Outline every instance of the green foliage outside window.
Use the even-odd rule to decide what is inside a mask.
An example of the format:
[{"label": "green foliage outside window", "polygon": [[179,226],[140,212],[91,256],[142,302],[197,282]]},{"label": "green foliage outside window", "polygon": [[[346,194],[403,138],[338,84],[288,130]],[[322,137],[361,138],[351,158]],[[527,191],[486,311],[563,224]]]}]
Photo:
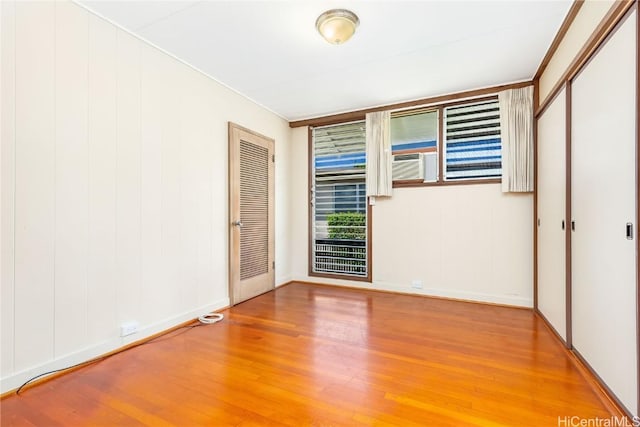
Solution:
[{"label": "green foliage outside window", "polygon": [[340,239],[365,240],[366,236],[366,217],[364,213],[350,212],[341,212],[327,215],[329,239]]}]

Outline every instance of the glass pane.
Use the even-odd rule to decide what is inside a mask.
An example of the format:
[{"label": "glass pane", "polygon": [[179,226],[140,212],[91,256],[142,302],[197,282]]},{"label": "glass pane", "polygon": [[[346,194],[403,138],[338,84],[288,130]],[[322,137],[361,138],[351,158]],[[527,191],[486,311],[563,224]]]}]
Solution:
[{"label": "glass pane", "polygon": [[437,181],[437,158],[438,114],[437,110],[429,111],[398,113],[394,114],[391,119],[391,131],[392,151],[394,156],[393,167],[393,180],[411,180],[418,179],[426,181]]},{"label": "glass pane", "polygon": [[314,189],[312,196],[314,221],[312,225],[313,243],[313,263],[312,268],[313,272],[361,276],[367,276],[367,213],[365,179],[366,158],[365,153],[365,128],[364,121],[342,125],[329,126],[313,129],[313,165]]}]

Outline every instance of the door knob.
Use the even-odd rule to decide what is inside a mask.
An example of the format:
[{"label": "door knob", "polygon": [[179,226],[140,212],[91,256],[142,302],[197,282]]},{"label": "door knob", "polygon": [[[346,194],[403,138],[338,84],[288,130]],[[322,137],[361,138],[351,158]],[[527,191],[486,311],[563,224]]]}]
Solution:
[{"label": "door knob", "polygon": [[243,227],[243,223],[239,220],[232,222],[232,225],[237,226],[241,228]]}]

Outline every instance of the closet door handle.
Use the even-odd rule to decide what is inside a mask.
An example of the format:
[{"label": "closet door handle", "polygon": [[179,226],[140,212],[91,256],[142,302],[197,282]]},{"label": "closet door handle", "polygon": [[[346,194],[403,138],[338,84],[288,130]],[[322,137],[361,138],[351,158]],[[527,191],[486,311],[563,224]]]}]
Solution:
[{"label": "closet door handle", "polygon": [[571,230],[574,231],[575,231],[575,220],[572,220],[571,223]]},{"label": "closet door handle", "polygon": [[633,240],[633,224],[629,222],[626,225],[626,236],[627,240]]},{"label": "closet door handle", "polygon": [[562,220],[561,222],[561,226],[562,230],[565,230],[565,220]]}]

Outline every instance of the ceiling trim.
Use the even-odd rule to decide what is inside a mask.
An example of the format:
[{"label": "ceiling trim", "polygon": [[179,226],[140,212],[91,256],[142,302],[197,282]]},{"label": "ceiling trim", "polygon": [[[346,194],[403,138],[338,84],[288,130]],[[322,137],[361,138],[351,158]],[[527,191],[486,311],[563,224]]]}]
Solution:
[{"label": "ceiling trim", "polygon": [[534,85],[532,80],[512,83],[478,89],[471,90],[444,95],[397,103],[337,114],[289,122],[289,126],[292,128],[307,126],[315,127],[365,119],[367,113],[380,111],[401,109],[422,106],[428,106],[429,104],[444,103],[494,94],[503,90],[519,88]]},{"label": "ceiling trim", "polygon": [[574,0],[574,1],[567,14],[549,48],[539,66],[534,76],[533,80],[538,80],[545,70],[556,51],[566,35],[566,34],[576,17],[584,2],[584,0]]},{"label": "ceiling trim", "polygon": [[613,29],[633,6],[637,4],[639,0],[621,0],[613,3],[608,11],[581,49],[555,84],[545,99],[540,102],[534,113],[537,118],[548,106],[548,105],[567,82],[573,79],[582,68],[583,66],[609,35]]}]

